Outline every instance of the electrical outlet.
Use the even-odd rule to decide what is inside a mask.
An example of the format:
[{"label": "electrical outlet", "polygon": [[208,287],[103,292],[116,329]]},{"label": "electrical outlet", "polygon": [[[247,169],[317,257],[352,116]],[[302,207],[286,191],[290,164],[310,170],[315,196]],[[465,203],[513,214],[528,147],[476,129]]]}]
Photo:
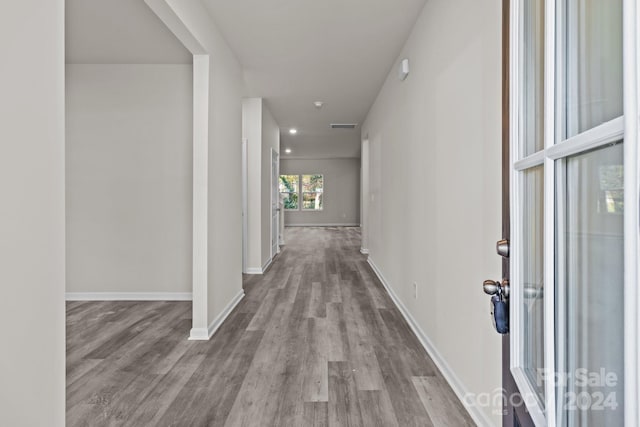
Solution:
[{"label": "electrical outlet", "polygon": [[415,282],[413,282],[414,299],[417,299],[418,291],[417,287],[417,283]]}]

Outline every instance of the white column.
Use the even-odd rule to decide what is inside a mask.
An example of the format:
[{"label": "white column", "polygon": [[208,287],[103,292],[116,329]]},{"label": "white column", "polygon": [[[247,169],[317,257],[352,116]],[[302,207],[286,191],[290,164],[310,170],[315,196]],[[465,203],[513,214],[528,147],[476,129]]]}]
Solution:
[{"label": "white column", "polygon": [[209,115],[209,55],[193,55],[193,184],[193,275],[192,279],[193,293],[193,313],[190,339],[199,340],[208,340],[208,197],[208,173]]}]

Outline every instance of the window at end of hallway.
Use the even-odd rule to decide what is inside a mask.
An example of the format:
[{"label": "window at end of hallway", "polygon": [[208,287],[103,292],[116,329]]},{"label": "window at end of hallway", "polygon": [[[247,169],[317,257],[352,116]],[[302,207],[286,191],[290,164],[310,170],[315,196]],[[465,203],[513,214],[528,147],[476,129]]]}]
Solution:
[{"label": "window at end of hallway", "polygon": [[298,210],[299,208],[298,200],[299,180],[299,175],[280,175],[279,191],[282,197],[283,195],[284,208],[287,210]]},{"label": "window at end of hallway", "polygon": [[319,174],[314,174],[310,175],[302,175],[302,210],[309,210],[318,211],[323,209],[323,175]]}]

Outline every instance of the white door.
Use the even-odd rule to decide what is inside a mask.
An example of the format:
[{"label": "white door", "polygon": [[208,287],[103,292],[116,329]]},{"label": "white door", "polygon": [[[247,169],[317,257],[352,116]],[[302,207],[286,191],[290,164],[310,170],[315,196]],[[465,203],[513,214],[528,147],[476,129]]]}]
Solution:
[{"label": "white door", "polygon": [[638,189],[638,166],[637,17],[635,0],[511,0],[511,117],[511,235],[510,332],[511,372],[533,423],[537,426],[637,426],[640,421],[638,413]]},{"label": "white door", "polygon": [[279,251],[278,239],[279,233],[279,154],[275,150],[271,149],[272,153],[271,182],[271,198],[272,214],[271,237],[271,257],[273,258]]}]

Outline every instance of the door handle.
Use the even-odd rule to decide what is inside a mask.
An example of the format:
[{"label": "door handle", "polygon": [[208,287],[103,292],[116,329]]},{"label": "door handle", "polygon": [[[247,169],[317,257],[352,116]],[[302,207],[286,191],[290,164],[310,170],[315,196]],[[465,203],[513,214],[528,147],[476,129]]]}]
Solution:
[{"label": "door handle", "polygon": [[[484,293],[491,296],[490,302],[492,323],[496,331],[501,334],[507,334],[509,331],[509,302],[510,286],[508,278],[503,278],[502,281],[486,280],[483,283],[483,289]],[[504,258],[509,258],[509,240],[503,239],[496,242],[496,250],[497,254]]]},{"label": "door handle", "polygon": [[497,281],[489,280],[485,280],[483,283],[483,289],[485,293],[492,296],[501,293],[503,294],[505,298],[508,298],[510,290],[509,280],[503,279],[502,283]]}]

